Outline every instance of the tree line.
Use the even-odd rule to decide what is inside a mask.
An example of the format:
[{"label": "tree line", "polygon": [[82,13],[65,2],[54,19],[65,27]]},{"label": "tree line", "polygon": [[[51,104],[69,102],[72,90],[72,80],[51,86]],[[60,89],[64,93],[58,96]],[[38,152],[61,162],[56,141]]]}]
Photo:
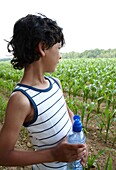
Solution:
[{"label": "tree line", "polygon": [[107,49],[109,50],[99,49],[97,48],[93,50],[85,50],[85,51],[81,53],[72,51],[73,52],[63,53],[62,54],[62,58],[116,58],[116,49]]}]

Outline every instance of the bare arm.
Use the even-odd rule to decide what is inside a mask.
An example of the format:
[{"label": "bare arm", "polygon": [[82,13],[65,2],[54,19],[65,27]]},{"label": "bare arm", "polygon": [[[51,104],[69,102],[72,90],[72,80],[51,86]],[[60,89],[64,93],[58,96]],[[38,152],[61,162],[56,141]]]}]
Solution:
[{"label": "bare arm", "polygon": [[74,114],[69,108],[67,105],[68,112],[71,120],[73,123],[73,118]]},{"label": "bare arm", "polygon": [[15,149],[15,145],[18,139],[19,134],[21,130],[22,125],[27,117],[29,117],[32,108],[30,103],[26,97],[21,93],[19,92],[15,92],[11,97],[9,101],[7,106],[6,113],[5,122],[2,129],[0,133],[0,165],[9,166],[24,166],[29,165],[46,162],[62,161],[63,162],[71,162],[77,159],[78,159],[82,158],[85,153],[84,152],[85,146],[80,144],[81,145],[71,145],[66,142],[66,140],[60,143],[60,144],[53,148],[39,151],[25,151],[17,150]]}]

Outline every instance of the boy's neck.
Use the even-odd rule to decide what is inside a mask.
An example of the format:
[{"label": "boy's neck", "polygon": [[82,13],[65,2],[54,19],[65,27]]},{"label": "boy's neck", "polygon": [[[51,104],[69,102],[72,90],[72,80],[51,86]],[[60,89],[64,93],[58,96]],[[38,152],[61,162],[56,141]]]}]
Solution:
[{"label": "boy's neck", "polygon": [[36,87],[41,88],[47,88],[49,86],[49,82],[45,77],[43,71],[38,67],[37,69],[33,67],[29,67],[25,69],[24,68],[24,73],[22,78],[20,82],[20,83]]}]

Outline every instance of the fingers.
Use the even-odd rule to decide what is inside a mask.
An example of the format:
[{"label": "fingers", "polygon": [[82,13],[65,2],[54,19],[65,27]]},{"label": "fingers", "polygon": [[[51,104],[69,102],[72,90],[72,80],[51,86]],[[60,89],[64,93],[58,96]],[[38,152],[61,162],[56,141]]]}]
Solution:
[{"label": "fingers", "polygon": [[70,145],[70,152],[69,150],[67,154],[71,157],[71,159],[70,157],[71,161],[73,161],[77,160],[82,159],[86,152],[86,148],[85,145],[79,144],[78,145],[72,144],[74,145]]},{"label": "fingers", "polygon": [[57,148],[56,146],[54,151],[53,149],[53,155],[56,160],[56,161],[67,162],[73,162],[73,161],[81,159],[82,160],[82,164],[84,164],[85,163],[87,158],[84,157],[87,157],[87,146],[84,144],[70,144],[67,142],[67,138],[65,138],[61,143],[60,142],[58,146],[57,144]]},{"label": "fingers", "polygon": [[88,148],[86,147],[85,153],[82,158],[81,160],[81,164],[85,167],[87,162],[88,154]]},{"label": "fingers", "polygon": [[86,154],[86,148],[79,148],[78,147],[77,152],[78,159],[82,159]]},{"label": "fingers", "polygon": [[87,162],[87,157],[85,156],[83,156],[82,160],[81,158],[81,163],[83,167],[85,167]]}]

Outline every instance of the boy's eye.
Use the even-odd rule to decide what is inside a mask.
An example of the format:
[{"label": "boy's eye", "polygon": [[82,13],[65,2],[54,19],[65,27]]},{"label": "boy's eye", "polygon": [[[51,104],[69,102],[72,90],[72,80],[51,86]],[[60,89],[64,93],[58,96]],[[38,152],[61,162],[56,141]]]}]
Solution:
[{"label": "boy's eye", "polygon": [[60,51],[61,47],[61,43],[58,44],[58,48]]}]

